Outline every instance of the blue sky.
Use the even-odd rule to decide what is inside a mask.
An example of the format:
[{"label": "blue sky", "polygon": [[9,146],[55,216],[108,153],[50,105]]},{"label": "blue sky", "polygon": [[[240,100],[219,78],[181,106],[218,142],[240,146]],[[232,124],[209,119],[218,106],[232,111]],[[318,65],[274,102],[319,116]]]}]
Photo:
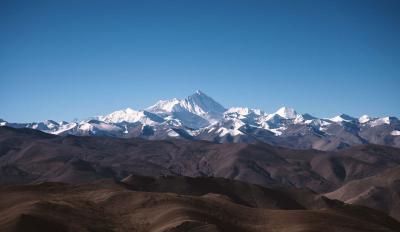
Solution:
[{"label": "blue sky", "polygon": [[122,108],[131,107],[137,109],[145,108],[158,100],[175,97],[182,98],[200,89],[225,106],[244,106],[255,107],[271,112],[284,105],[292,107],[302,113],[307,112],[324,118],[343,113],[358,116],[365,113],[374,116],[391,115],[400,117],[400,1],[377,0],[373,1],[326,1],[322,0],[308,1],[295,0],[291,1],[113,1],[34,1],[2,0],[0,6],[0,118],[13,122],[37,121],[46,119],[67,120],[108,113]]}]

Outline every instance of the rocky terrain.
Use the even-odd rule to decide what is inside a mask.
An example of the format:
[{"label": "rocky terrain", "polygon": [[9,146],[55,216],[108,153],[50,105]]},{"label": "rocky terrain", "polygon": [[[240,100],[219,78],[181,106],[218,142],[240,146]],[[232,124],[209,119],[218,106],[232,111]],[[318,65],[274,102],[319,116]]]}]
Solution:
[{"label": "rocky terrain", "polygon": [[360,206],[346,205],[338,201],[333,201],[310,192],[287,189],[275,190],[231,180],[207,177],[200,178],[176,177],[167,177],[151,178],[131,175],[121,182],[110,180],[102,180],[87,184],[75,185],[56,183],[45,183],[30,185],[0,187],[0,227],[2,231],[105,231],[141,231],[145,232],[172,231],[317,231],[398,231],[400,223],[378,211]]}]

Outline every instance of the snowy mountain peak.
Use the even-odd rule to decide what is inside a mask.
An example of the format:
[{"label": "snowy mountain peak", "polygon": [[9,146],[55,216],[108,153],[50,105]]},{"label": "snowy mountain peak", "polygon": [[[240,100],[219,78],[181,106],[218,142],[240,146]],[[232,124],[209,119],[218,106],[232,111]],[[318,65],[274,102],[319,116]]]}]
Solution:
[{"label": "snowy mountain peak", "polygon": [[134,110],[134,109],[128,107],[128,108],[125,109],[124,112],[129,114],[130,113],[134,113],[139,112]]},{"label": "snowy mountain peak", "polygon": [[[227,110],[224,107],[207,95],[199,90],[193,94],[182,100],[176,99],[158,101],[156,104],[146,109],[156,114],[173,115],[181,120],[185,120],[189,119],[191,125],[197,127],[195,121],[199,121],[199,118],[206,122],[213,123],[219,120],[223,117],[223,113]],[[203,125],[204,121],[199,124]]]},{"label": "snowy mountain peak", "polygon": [[160,100],[154,104],[154,105],[147,108],[150,112],[158,113],[169,112],[173,112],[180,103],[181,102],[179,99],[175,98],[168,100]]},{"label": "snowy mountain peak", "polygon": [[393,122],[396,121],[398,121],[398,119],[394,117],[379,117],[381,118],[377,118],[373,120],[371,120],[369,124],[373,127],[382,125],[386,124],[389,125]]},{"label": "snowy mountain peak", "polygon": [[207,95],[205,94],[200,90],[195,90],[197,91],[193,94],[200,95]]},{"label": "snowy mountain peak", "polygon": [[297,112],[292,108],[286,107],[282,107],[275,112],[275,114],[280,116],[286,119],[292,119],[297,117]]},{"label": "snowy mountain peak", "polygon": [[369,122],[371,119],[368,115],[364,115],[362,116],[358,119],[359,123],[363,123],[361,124]]},{"label": "snowy mountain peak", "polygon": [[218,121],[223,118],[223,114],[226,110],[223,106],[210,97],[206,95],[206,94],[199,90],[198,89],[195,93],[189,96],[185,99],[181,101],[181,106],[191,113],[200,116],[200,117],[205,119],[210,123],[214,123]]},{"label": "snowy mountain peak", "polygon": [[240,115],[248,115],[250,112],[252,110],[246,107],[232,107],[230,108],[225,112],[228,113],[236,113]]},{"label": "snowy mountain peak", "polygon": [[246,116],[251,114],[258,115],[263,115],[265,114],[262,110],[258,109],[253,109],[245,107],[230,107],[224,114],[228,115],[227,114],[231,115],[232,114],[236,114],[242,116]]},{"label": "snowy mountain peak", "polygon": [[146,125],[153,125],[164,121],[162,118],[154,114],[144,111],[136,111],[136,110],[129,108],[124,109],[126,110],[122,110],[116,111],[108,115],[104,116],[99,116],[97,120],[109,123],[113,123],[130,122],[128,123],[140,122]]},{"label": "snowy mountain peak", "polygon": [[50,119],[42,121],[47,125],[48,124],[53,124],[58,125],[58,123],[53,120],[48,120]]},{"label": "snowy mountain peak", "polygon": [[342,121],[349,122],[356,121],[356,118],[350,116],[345,114],[340,114],[342,115],[339,115],[329,119],[330,121],[337,122],[344,122]]},{"label": "snowy mountain peak", "polygon": [[60,121],[58,124],[61,126],[68,124],[70,122],[64,121]]},{"label": "snowy mountain peak", "polygon": [[223,107],[223,106],[207,95],[199,90],[198,89],[195,93],[187,97],[183,102],[188,104],[188,107],[195,111],[199,113],[200,113],[201,110],[203,113],[217,113],[221,114],[227,110]]},{"label": "snowy mountain peak", "polygon": [[126,108],[126,109],[113,112],[111,114],[104,116],[99,116],[98,119],[100,121],[115,123],[124,122],[122,121],[129,122],[133,122],[138,120],[136,119],[144,115],[141,112],[137,111],[134,110],[130,108]]}]

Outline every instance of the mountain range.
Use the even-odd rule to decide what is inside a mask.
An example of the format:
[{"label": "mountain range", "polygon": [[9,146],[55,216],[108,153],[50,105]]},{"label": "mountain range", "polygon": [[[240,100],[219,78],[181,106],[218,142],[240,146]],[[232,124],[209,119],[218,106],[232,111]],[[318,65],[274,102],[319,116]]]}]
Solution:
[{"label": "mountain range", "polygon": [[365,115],[359,118],[352,117],[345,114],[339,115],[332,118],[317,118],[307,113],[299,114],[293,108],[283,107],[272,113],[267,113],[262,110],[243,107],[226,108],[201,91],[198,91],[184,99],[160,100],[155,104],[143,110],[136,110],[129,108],[113,112],[107,115],[92,117],[83,120],[70,122],[47,120],[42,122],[20,123],[11,123],[0,119],[0,125],[18,128],[30,128],[57,135],[98,136],[105,136],[123,138],[130,138],[135,137],[153,140],[159,140],[171,138],[176,138],[188,140],[205,140],[220,143],[249,143],[262,142],[283,147],[300,149],[337,150],[360,144],[375,144],[400,147],[400,120],[396,117],[370,117]]}]

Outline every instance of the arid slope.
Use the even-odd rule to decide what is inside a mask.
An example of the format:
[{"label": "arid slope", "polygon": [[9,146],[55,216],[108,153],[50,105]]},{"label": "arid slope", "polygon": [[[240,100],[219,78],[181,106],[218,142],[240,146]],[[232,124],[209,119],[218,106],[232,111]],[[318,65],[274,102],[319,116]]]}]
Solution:
[{"label": "arid slope", "polygon": [[[296,200],[284,194],[276,195],[279,191],[251,185],[239,182],[212,178],[204,178],[199,181],[203,183],[201,193],[197,191],[174,190],[185,194],[164,192],[168,186],[179,186],[184,182],[194,183],[199,180],[188,178],[181,178],[169,177],[150,180],[152,184],[146,187],[146,191],[134,191],[135,183],[143,181],[143,177],[131,176],[124,184],[110,180],[98,181],[92,184],[74,185],[55,183],[45,183],[32,185],[1,187],[0,192],[0,225],[1,231],[27,232],[34,231],[132,231],[154,232],[171,231],[347,231],[396,231],[400,224],[394,220],[377,211],[368,208],[346,205],[310,194],[309,198],[314,198],[315,205],[319,201],[326,201],[324,205],[315,209],[309,209]],[[217,192],[220,185],[233,189],[240,188],[234,194],[236,199]],[[269,202],[265,204],[251,206],[239,203],[240,199],[251,199],[251,202]],[[244,186],[248,186],[249,194],[242,191]],[[259,191],[252,199],[250,196],[252,191]],[[281,205],[282,200],[288,203]]]}]

